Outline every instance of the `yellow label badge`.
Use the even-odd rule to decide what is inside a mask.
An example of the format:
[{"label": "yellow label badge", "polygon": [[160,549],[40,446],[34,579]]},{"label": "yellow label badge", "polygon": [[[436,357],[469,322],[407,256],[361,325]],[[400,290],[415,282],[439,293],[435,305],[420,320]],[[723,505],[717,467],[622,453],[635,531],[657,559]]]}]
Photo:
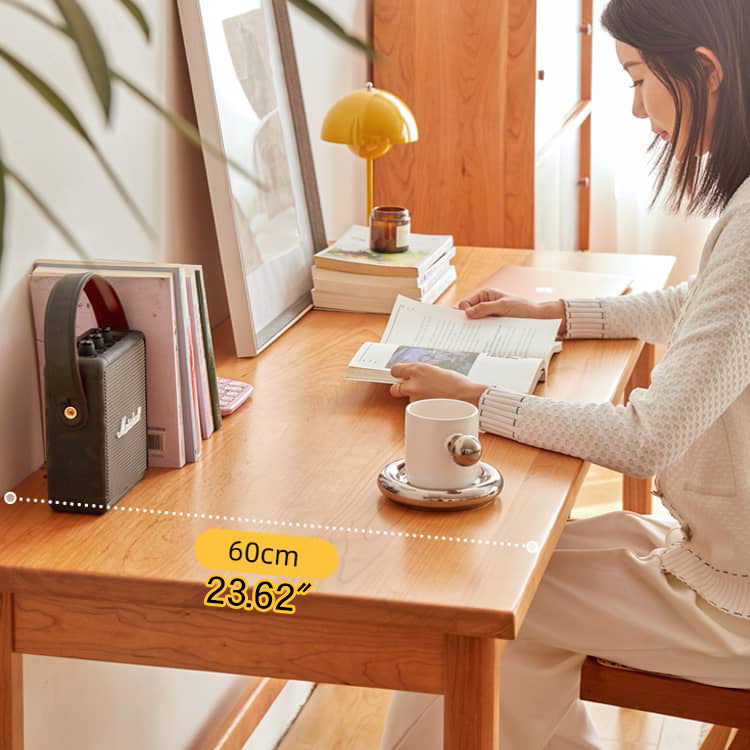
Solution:
[{"label": "yellow label badge", "polygon": [[335,547],[326,539],[257,532],[244,532],[221,529],[209,529],[200,534],[194,543],[194,554],[199,563],[209,569],[296,577],[308,579],[322,579],[331,574],[337,566],[337,553]]}]

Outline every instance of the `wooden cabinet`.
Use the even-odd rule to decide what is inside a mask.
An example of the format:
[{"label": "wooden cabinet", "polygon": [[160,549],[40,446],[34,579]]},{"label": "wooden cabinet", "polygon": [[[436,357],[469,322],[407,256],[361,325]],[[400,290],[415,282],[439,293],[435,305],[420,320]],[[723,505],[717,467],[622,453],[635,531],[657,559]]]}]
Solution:
[{"label": "wooden cabinet", "polygon": [[375,204],[393,203],[410,207],[413,231],[453,234],[457,244],[555,249],[588,249],[592,0],[373,0],[373,33],[380,58],[373,68],[374,84],[403,98],[415,113],[420,137],[417,143],[397,147],[375,163]]}]

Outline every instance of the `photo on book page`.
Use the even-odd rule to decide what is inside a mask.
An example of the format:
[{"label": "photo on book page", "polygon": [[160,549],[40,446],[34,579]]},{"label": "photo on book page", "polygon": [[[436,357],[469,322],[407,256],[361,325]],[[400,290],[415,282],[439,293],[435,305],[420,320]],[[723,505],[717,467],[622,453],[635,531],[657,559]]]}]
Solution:
[{"label": "photo on book page", "polygon": [[478,357],[478,353],[449,351],[408,346],[399,346],[387,362],[388,369],[397,364],[413,364],[420,363],[429,364],[468,376]]},{"label": "photo on book page", "polygon": [[507,389],[530,394],[542,376],[544,361],[540,358],[514,357],[495,357],[483,353],[447,350],[376,342],[364,342],[348,365],[345,378],[352,381],[391,384],[399,381],[390,374],[391,366],[400,363],[412,364],[421,362],[461,373],[476,382],[486,385],[501,385]]}]

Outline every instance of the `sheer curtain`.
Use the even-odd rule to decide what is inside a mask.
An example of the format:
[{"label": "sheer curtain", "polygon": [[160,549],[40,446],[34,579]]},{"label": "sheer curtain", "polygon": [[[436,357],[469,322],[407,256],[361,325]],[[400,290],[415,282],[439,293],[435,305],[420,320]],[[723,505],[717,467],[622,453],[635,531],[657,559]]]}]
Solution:
[{"label": "sheer curtain", "polygon": [[650,173],[650,158],[647,149],[652,137],[649,121],[635,119],[631,113],[633,92],[629,87],[631,80],[617,60],[614,41],[600,25],[599,19],[607,0],[594,0],[594,17],[595,21],[593,59],[592,176],[591,249],[597,251],[665,254],[678,256],[671,279],[673,283],[684,279],[696,270],[705,238],[716,219],[687,218],[684,214],[672,215],[658,204],[653,209],[649,209],[654,181]]}]

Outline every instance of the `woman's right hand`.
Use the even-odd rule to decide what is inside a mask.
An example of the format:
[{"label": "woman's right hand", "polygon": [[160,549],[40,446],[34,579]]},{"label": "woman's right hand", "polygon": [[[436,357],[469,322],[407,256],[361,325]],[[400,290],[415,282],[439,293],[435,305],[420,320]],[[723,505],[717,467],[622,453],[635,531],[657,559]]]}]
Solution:
[{"label": "woman's right hand", "polygon": [[565,315],[564,304],[562,300],[556,300],[540,303],[506,293],[499,290],[490,288],[481,290],[459,301],[457,307],[465,312],[467,317],[476,319],[491,316],[520,317],[529,318],[562,319],[560,331],[564,327]]},{"label": "woman's right hand", "polygon": [[483,289],[463,299],[458,304],[458,308],[465,311],[468,318],[481,318],[491,316],[524,317],[534,318],[541,317],[538,313],[538,306],[535,302],[508,294],[496,289]]}]

